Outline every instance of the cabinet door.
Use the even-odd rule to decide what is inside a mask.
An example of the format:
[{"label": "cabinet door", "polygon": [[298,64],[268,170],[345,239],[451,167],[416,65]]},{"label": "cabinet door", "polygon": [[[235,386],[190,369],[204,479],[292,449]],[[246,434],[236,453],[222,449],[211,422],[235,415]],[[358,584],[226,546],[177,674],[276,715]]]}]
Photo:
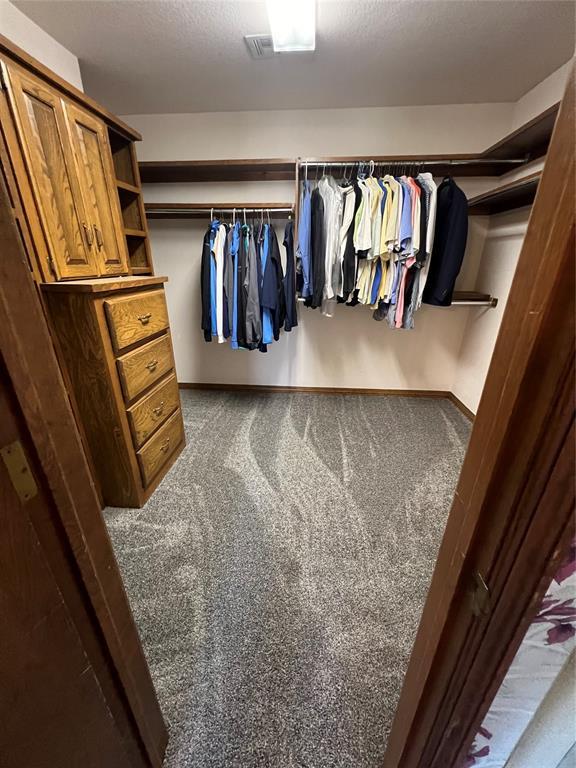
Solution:
[{"label": "cabinet door", "polygon": [[93,235],[85,214],[84,207],[69,140],[62,102],[57,93],[18,68],[11,66],[4,69],[9,95],[40,216],[58,278],[89,277],[98,276],[98,269],[94,252]]},{"label": "cabinet door", "polygon": [[72,143],[84,194],[85,206],[94,235],[95,250],[101,274],[127,274],[128,257],[113,168],[111,152],[104,124],[94,116],[73,104],[66,102],[66,110]]}]

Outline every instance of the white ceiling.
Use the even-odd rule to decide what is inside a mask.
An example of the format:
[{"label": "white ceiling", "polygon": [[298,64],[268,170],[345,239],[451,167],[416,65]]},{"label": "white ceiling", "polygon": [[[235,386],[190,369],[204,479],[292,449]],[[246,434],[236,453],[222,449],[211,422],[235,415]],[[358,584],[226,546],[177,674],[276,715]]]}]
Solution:
[{"label": "white ceiling", "polygon": [[575,3],[552,0],[318,0],[317,49],[314,54],[286,54],[262,61],[251,60],[242,36],[269,32],[264,0],[14,0],[15,5],[79,58],[86,92],[119,114],[157,113],[469,103],[514,101],[574,55]]}]

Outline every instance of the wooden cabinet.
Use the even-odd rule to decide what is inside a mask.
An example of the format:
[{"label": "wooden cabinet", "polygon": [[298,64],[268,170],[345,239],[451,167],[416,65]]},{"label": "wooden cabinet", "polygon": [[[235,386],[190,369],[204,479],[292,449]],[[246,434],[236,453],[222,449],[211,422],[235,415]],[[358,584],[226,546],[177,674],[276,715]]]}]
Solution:
[{"label": "wooden cabinet", "polygon": [[139,136],[125,124],[42,68],[27,69],[27,62],[0,53],[0,172],[8,179],[34,277],[40,283],[73,407],[91,457],[93,473],[106,505],[141,507],[183,446],[184,438],[163,279],[150,276],[153,272],[134,141]]},{"label": "wooden cabinet", "polygon": [[56,274],[60,278],[97,276],[99,272],[90,224],[85,210],[68,131],[62,100],[56,91],[19,68],[11,66],[8,70],[3,63],[4,79],[7,83],[9,95],[37,206]]},{"label": "wooden cabinet", "polygon": [[[143,505],[184,445],[184,435],[163,286],[166,277],[128,277],[48,283],[42,286],[52,326],[57,336],[68,379],[71,384],[105,504],[113,506],[136,507]],[[151,317],[143,324],[137,317],[149,313]],[[137,332],[125,335],[126,329],[133,327]]]},{"label": "wooden cabinet", "polygon": [[112,159],[105,126],[101,121],[86,111],[68,102],[65,107],[72,144],[76,158],[78,173],[83,191],[85,207],[93,235],[93,243],[100,274],[126,274],[128,270],[127,263],[127,251],[120,211],[117,198]]},{"label": "wooden cabinet", "polygon": [[3,62],[2,67],[3,80],[6,84],[13,118],[48,248],[55,279],[68,279],[129,274],[129,251],[116,183],[114,163],[106,125],[102,120],[83,107],[66,98],[55,89],[16,65]]}]

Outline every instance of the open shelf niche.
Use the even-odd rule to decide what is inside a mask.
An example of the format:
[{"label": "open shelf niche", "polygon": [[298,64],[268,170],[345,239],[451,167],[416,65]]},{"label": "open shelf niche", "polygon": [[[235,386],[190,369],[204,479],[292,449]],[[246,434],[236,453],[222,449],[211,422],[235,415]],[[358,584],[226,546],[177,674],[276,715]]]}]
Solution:
[{"label": "open shelf niche", "polygon": [[133,142],[110,128],[109,135],[115,174],[116,187],[122,215],[130,268],[132,273],[138,275],[153,275],[153,269],[142,193],[140,183],[139,169],[134,148]]}]

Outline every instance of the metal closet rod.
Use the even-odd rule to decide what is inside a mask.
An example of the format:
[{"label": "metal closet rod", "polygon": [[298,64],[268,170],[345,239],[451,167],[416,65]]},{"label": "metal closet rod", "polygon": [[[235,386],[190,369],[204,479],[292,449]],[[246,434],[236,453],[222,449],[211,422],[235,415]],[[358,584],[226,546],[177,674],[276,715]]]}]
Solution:
[{"label": "metal closet rod", "polygon": [[491,159],[487,158],[469,159],[424,160],[420,161],[416,159],[399,159],[393,160],[373,160],[369,159],[365,160],[341,161],[307,160],[299,160],[299,167],[319,167],[324,166],[329,168],[336,167],[352,167],[356,165],[369,165],[372,161],[376,167],[409,166],[416,166],[467,165],[487,164],[491,165],[496,164],[525,164],[527,159]]},{"label": "metal closet rod", "polygon": [[[498,299],[494,297],[488,297],[490,298],[479,300],[460,300],[456,299],[452,301],[450,306],[469,306],[474,307],[487,306],[492,308],[496,307],[498,303]],[[298,297],[297,300],[299,302],[304,302],[306,298]]]},{"label": "metal closet rod", "polygon": [[166,208],[155,208],[147,212],[155,214],[158,213],[208,213],[215,212],[219,213],[230,212],[260,212],[285,212],[294,213],[294,207],[261,207],[246,206],[228,207],[212,206],[204,208],[189,208],[185,207],[179,208],[174,207]]}]

